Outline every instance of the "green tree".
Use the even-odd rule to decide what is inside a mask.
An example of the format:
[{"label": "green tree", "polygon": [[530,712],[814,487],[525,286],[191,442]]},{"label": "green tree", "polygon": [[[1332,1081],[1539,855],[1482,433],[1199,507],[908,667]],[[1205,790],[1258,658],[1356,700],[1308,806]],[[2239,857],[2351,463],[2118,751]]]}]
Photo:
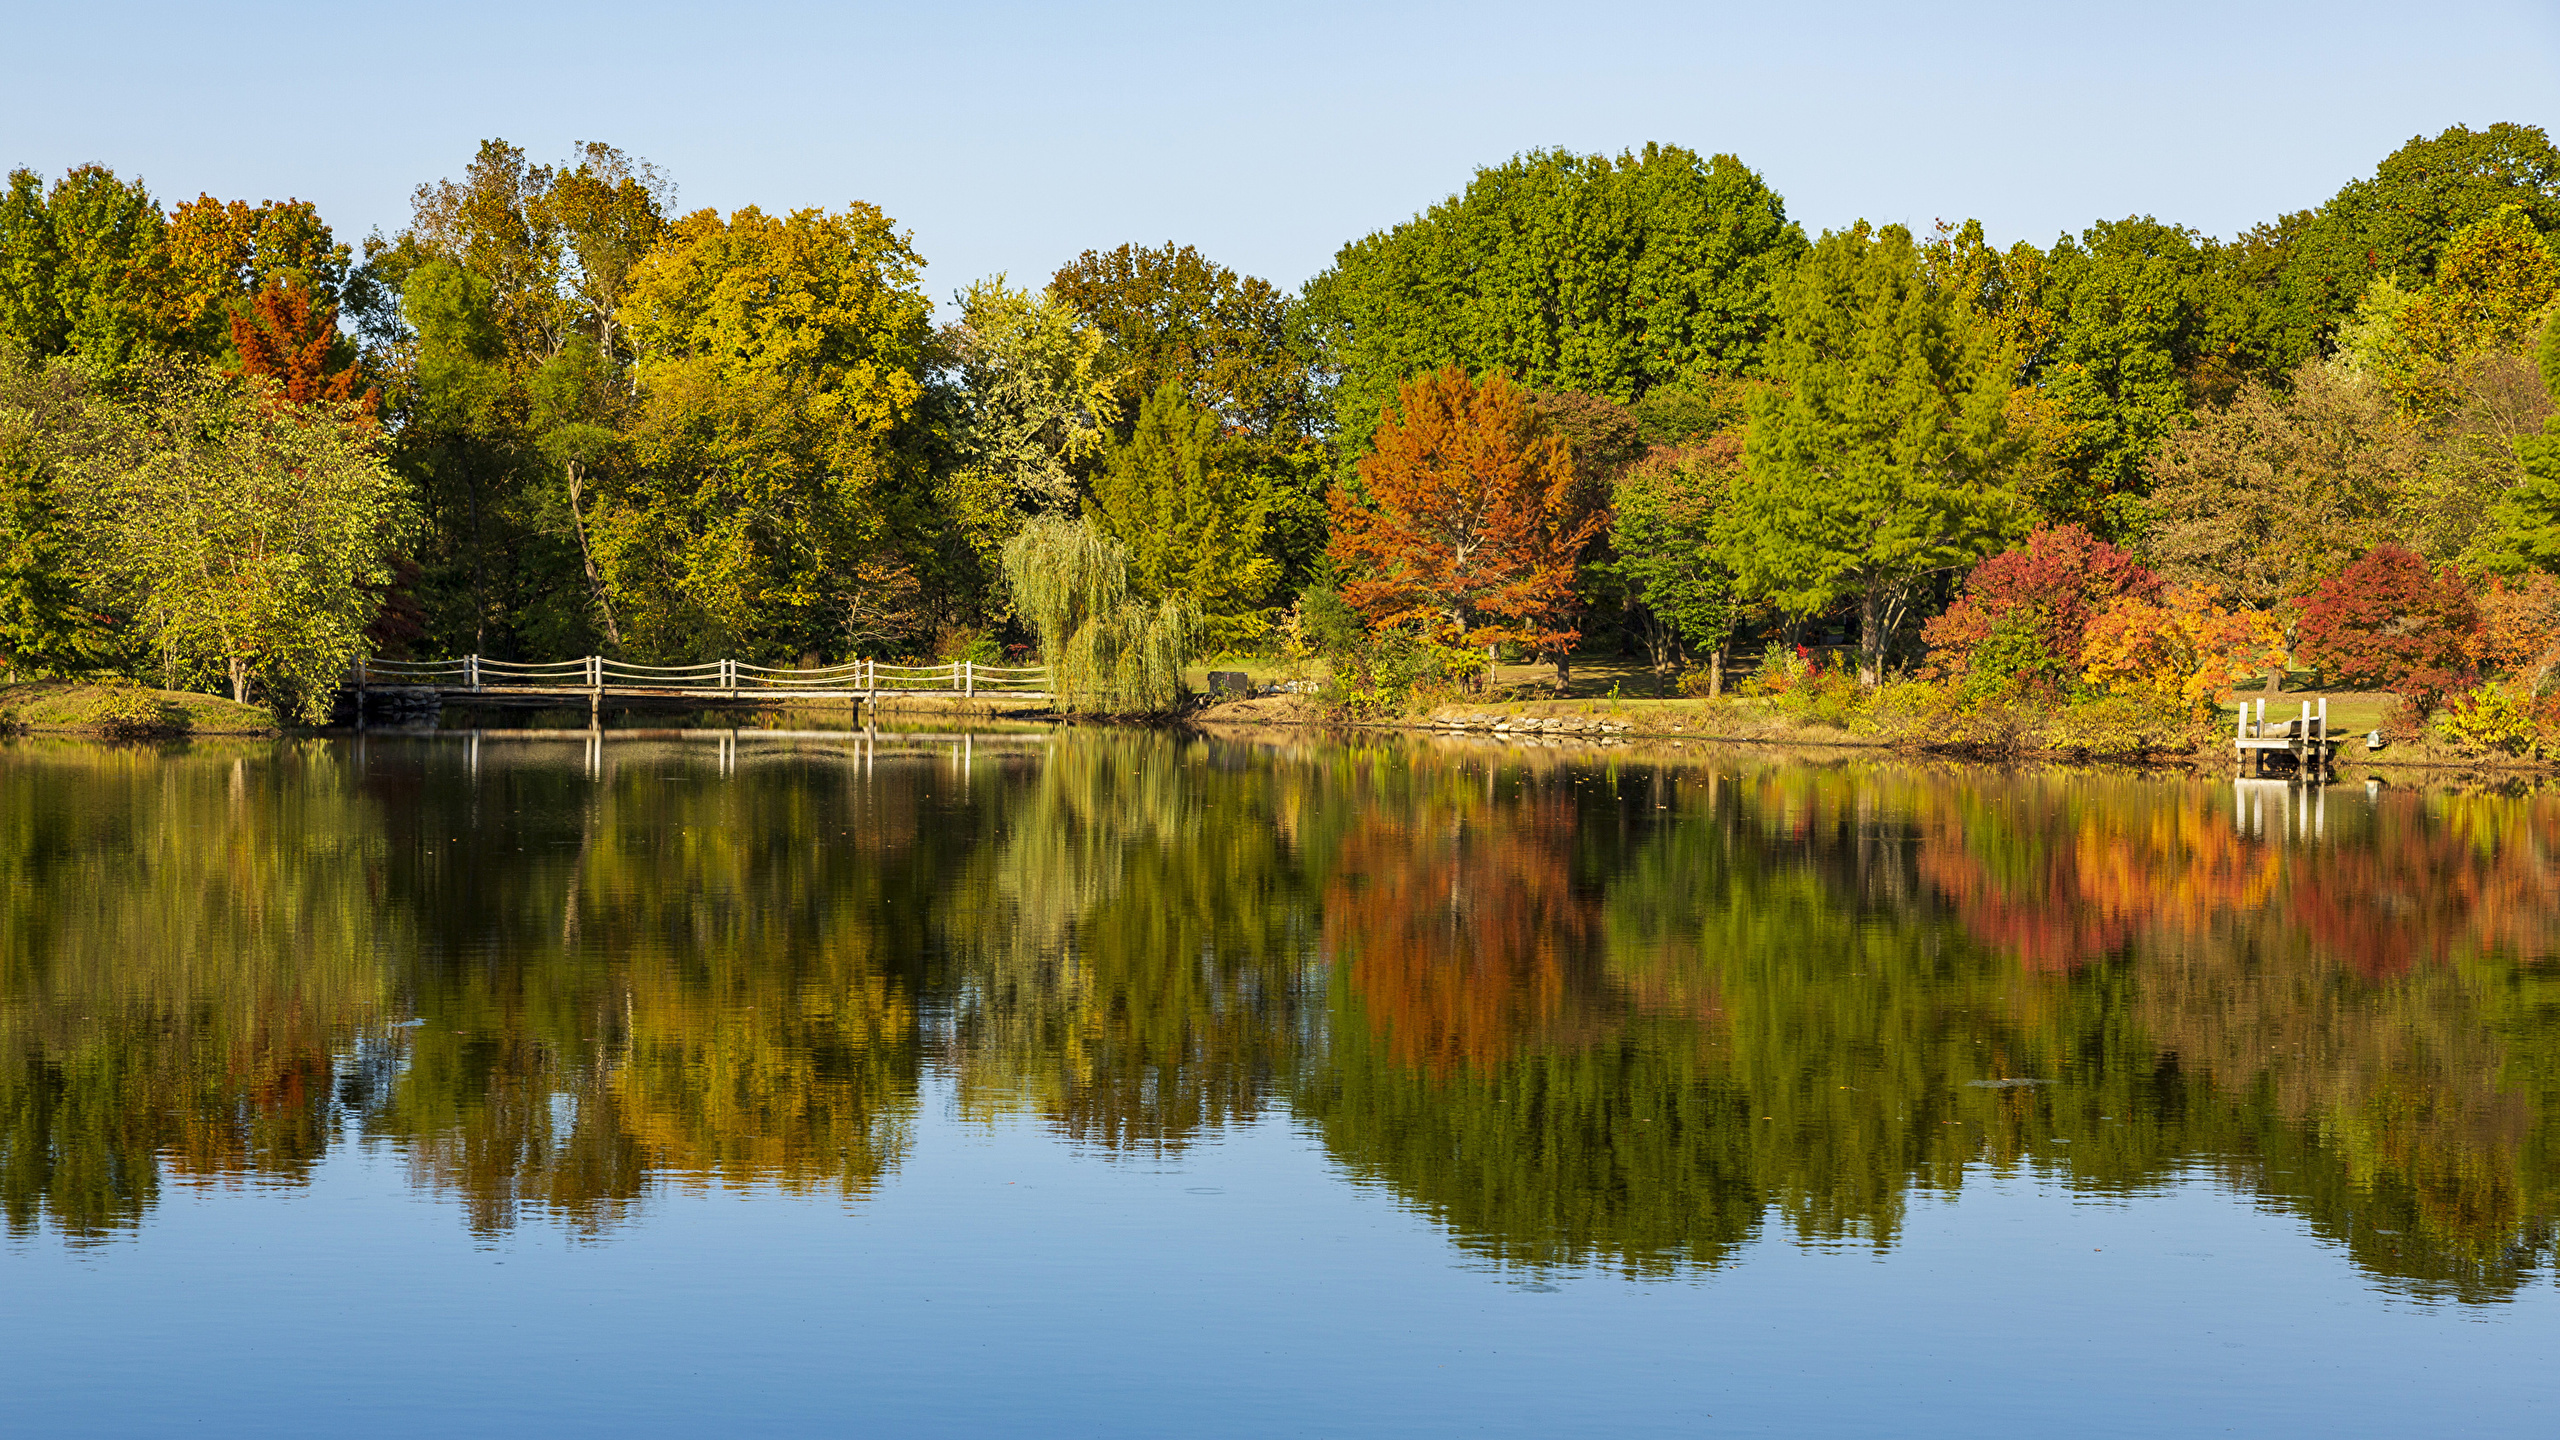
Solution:
[{"label": "green tree", "polygon": [[1077,504],[1079,474],[1110,446],[1120,403],[1103,332],[1076,324],[1076,311],[1058,299],[1008,287],[1002,275],[972,284],[959,296],[960,316],[941,335],[955,455],[937,479],[937,493],[947,518],[982,574],[992,574],[1004,546],[1028,517],[1071,512]]},{"label": "green tree", "polygon": [[2168,440],[2150,464],[2153,518],[2147,549],[2170,581],[2219,587],[2245,603],[2261,608],[2300,598],[2369,548],[2393,536],[2396,500],[2422,462],[2417,437],[2393,421],[2386,395],[2334,361],[2312,361],[2294,375],[2289,392],[2253,381],[2228,405],[2209,408]]},{"label": "green tree", "polygon": [[1465,190],[1402,225],[1342,247],[1332,267],[1309,282],[1307,298],[1328,365],[1338,373],[1333,411],[1339,469],[1349,474],[1397,388],[1417,373],[1454,364],[1476,375],[1501,366],[1534,391],[1580,391],[1627,405],[1688,371],[1753,374],[1774,321],[1774,287],[1806,245],[1778,195],[1736,158],[1650,144],[1614,158],[1538,150],[1478,172]]},{"label": "green tree", "polygon": [[72,366],[35,366],[14,343],[0,342],[0,663],[14,679],[23,669],[58,669],[91,657],[101,639],[80,593],[77,546],[64,511],[63,461],[83,452],[89,439],[87,388]]},{"label": "green tree", "polygon": [[1078,317],[1080,333],[1101,339],[1100,366],[1112,376],[1115,434],[1124,441],[1133,434],[1141,405],[1167,381],[1178,383],[1193,402],[1214,412],[1221,424],[1227,460],[1264,517],[1262,548],[1293,586],[1307,580],[1325,544],[1324,384],[1307,305],[1265,280],[1239,274],[1183,245],[1153,248],[1125,245],[1108,252],[1089,251],[1054,274],[1048,294]]},{"label": "green tree", "polygon": [[2006,420],[2011,360],[1996,331],[1960,296],[1930,283],[1910,233],[1897,225],[1876,232],[1864,225],[1825,234],[1779,292],[1779,328],[1769,348],[1772,389],[1754,396],[1745,455],[1749,478],[1734,507],[1732,554],[1742,590],[1798,614],[1814,614],[1846,598],[1857,602],[1862,678],[1875,684],[1926,580],[1980,559],[2026,532],[2028,515],[2010,474],[2023,449]]},{"label": "green tree", "polygon": [[340,678],[360,652],[396,551],[412,530],[415,513],[405,489],[382,462],[380,431],[348,408],[272,405],[260,391],[191,365],[166,363],[136,375],[132,398],[102,407],[103,444],[71,465],[73,505],[98,585],[158,652],[173,681],[219,680],[243,703],[257,691],[279,711],[315,722],[326,717]]},{"label": "green tree", "polygon": [[1151,604],[1130,597],[1128,548],[1104,535],[1090,520],[1045,516],[1028,521],[1005,546],[1001,564],[1017,613],[1037,637],[1058,707],[1066,710],[1124,714],[1165,712],[1177,706],[1185,692],[1183,669],[1196,649],[1197,624],[1185,600],[1174,596]]},{"label": "green tree", "polygon": [[165,246],[166,220],[141,182],[123,182],[102,165],[76,166],[48,188],[31,170],[12,171],[6,198],[0,200],[0,341],[14,341],[39,361],[68,352],[102,373],[150,356],[167,342],[169,276]]},{"label": "green tree", "polygon": [[2108,539],[2128,541],[2147,525],[2148,463],[2165,439],[2185,424],[2198,399],[2227,398],[2250,376],[2267,376],[2288,351],[2264,318],[2264,298],[2236,273],[2230,256],[2215,242],[2145,216],[2103,223],[2059,241],[2045,259],[2035,302],[2049,313],[2049,340],[2025,374],[2051,404],[2059,422],[2061,483],[2045,497],[2048,518],[2081,524]]},{"label": "green tree", "polygon": [[1612,541],[1617,565],[1640,604],[1686,646],[1716,655],[1718,668],[1741,610],[1733,572],[1721,546],[1742,465],[1739,433],[1725,432],[1692,449],[1658,450],[1620,473],[1614,487]]},{"label": "green tree", "polygon": [[912,553],[924,521],[922,404],[931,344],[930,307],[915,279],[921,262],[884,213],[858,202],[837,213],[810,209],[775,218],[749,206],[725,218],[708,209],[677,221],[634,274],[622,321],[635,348],[642,410],[632,441],[636,465],[617,477],[591,516],[594,540],[627,640],[644,654],[674,658],[727,653],[781,660],[840,652],[863,563],[881,552]]},{"label": "green tree", "polygon": [[2413,288],[2434,278],[2440,253],[2454,233],[2511,204],[2519,206],[2537,231],[2547,236],[2560,231],[2560,154],[2540,127],[2499,122],[2477,132],[2458,124],[2433,137],[2415,137],[2381,161],[2371,177],[2350,182],[2301,226],[2282,275],[2288,295],[2310,325],[2323,333],[2349,314],[2375,279],[2391,275]]},{"label": "green tree", "polygon": [[1261,608],[1279,574],[1278,563],[1259,552],[1264,522],[1256,501],[1230,467],[1216,414],[1190,400],[1178,382],[1167,380],[1142,404],[1131,438],[1113,447],[1093,483],[1088,516],[1107,535],[1128,549],[1129,591],[1143,603],[1179,599],[1198,617],[1203,645],[1213,650],[1250,643],[1269,629]]},{"label": "green tree", "polygon": [[1194,401],[1215,411],[1225,427],[1239,434],[1284,444],[1308,438],[1316,427],[1317,390],[1301,303],[1266,280],[1242,275],[1199,254],[1193,247],[1168,244],[1154,249],[1125,244],[1109,252],[1087,251],[1055,273],[1047,293],[1102,342],[1101,367],[1111,375],[1121,438],[1132,432],[1140,405],[1167,381],[1178,383]]},{"label": "green tree", "polygon": [[608,475],[634,464],[635,448],[619,441],[638,424],[632,341],[621,314],[640,260],[662,239],[673,187],[654,168],[606,144],[588,143],[562,165],[535,164],[521,148],[490,139],[460,177],[418,187],[408,228],[389,242],[369,243],[367,263],[347,280],[348,304],[384,369],[396,464],[417,487],[430,519],[417,585],[433,649],[550,657],[620,642],[617,614],[602,588],[591,505]]},{"label": "green tree", "polygon": [[2434,282],[2410,285],[2391,275],[2377,277],[2358,300],[2354,317],[2339,328],[2341,357],[2388,392],[2403,417],[2430,427],[2441,423],[2464,399],[2467,363],[2484,354],[2518,352],[2529,348],[2560,286],[2560,260],[2519,207],[2510,205],[2455,233],[2444,248]]}]

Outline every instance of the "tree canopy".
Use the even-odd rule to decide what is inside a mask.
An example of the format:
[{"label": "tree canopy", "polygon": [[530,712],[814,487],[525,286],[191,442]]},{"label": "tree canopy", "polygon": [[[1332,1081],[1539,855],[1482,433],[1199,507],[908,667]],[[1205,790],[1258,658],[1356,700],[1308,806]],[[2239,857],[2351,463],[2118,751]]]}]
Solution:
[{"label": "tree canopy", "polygon": [[1806,246],[1779,196],[1733,155],[1704,158],[1677,146],[1651,145],[1613,157],[1537,150],[1480,171],[1464,190],[1405,223],[1347,245],[1307,288],[1314,321],[1337,369],[1334,423],[1346,470],[1364,447],[1380,409],[1410,375],[1453,365],[1475,375],[1500,367],[1531,389],[1579,391],[1627,404],[1689,372],[1754,374],[1774,319],[1774,294],[1782,274]]},{"label": "tree canopy", "polygon": [[1746,455],[1748,478],[1736,505],[1732,554],[1742,588],[1798,614],[1818,612],[1845,598],[1857,602],[1863,672],[1876,679],[1927,578],[1976,561],[2025,531],[2028,512],[2011,470],[2024,452],[2007,419],[2011,357],[1998,332],[1955,293],[1930,281],[1914,238],[1900,226],[1860,227],[1825,234],[1779,292],[1777,330],[1768,349],[1772,388],[1753,395]]}]

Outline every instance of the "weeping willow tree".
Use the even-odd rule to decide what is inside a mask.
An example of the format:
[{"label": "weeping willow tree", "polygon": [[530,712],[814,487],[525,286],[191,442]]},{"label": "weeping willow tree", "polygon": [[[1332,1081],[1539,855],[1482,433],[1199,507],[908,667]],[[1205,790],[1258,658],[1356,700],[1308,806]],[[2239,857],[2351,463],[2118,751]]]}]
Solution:
[{"label": "weeping willow tree", "polygon": [[1042,516],[1027,523],[1004,548],[1001,563],[1021,617],[1035,631],[1060,709],[1110,713],[1158,713],[1174,709],[1184,694],[1182,672],[1198,636],[1198,619],[1188,602],[1175,596],[1153,605],[1129,598],[1127,549],[1084,520]]}]

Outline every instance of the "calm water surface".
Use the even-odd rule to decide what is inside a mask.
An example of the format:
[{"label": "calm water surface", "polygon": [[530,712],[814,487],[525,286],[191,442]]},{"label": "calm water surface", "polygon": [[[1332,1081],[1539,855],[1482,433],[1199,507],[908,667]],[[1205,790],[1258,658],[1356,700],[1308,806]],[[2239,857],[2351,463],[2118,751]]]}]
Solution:
[{"label": "calm water surface", "polygon": [[2544,1434],[2559,1401],[2560,796],[2344,787],[2317,801],[2184,779],[1368,743],[1260,744],[1091,733],[947,743],[386,740],[153,750],[21,741],[0,748],[0,1429],[12,1434],[842,1431],[885,1434],[1790,1434]]}]

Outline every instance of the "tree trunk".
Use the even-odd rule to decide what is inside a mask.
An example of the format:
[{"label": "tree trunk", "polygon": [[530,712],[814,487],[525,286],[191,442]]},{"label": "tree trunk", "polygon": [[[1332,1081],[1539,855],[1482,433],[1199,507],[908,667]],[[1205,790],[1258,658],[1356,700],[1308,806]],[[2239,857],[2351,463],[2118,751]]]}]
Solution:
[{"label": "tree trunk", "polygon": [[246,661],[236,656],[228,661],[229,676],[233,702],[247,705],[249,698],[250,676]]},{"label": "tree trunk", "polygon": [[1859,630],[1860,684],[1872,688],[1880,683],[1882,665],[1887,646],[1886,606],[1882,585],[1870,584],[1861,595],[1859,614]]},{"label": "tree trunk", "polygon": [[582,476],[580,467],[574,461],[568,465],[569,495],[574,532],[581,552],[583,568],[601,617],[608,642],[619,651],[622,644],[608,592],[589,546],[582,515]]},{"label": "tree trunk", "polygon": [[1711,653],[1709,659],[1709,698],[1720,698],[1724,690],[1726,664],[1731,641],[1727,639],[1719,644]]},{"label": "tree trunk", "polygon": [[1570,687],[1571,663],[1569,654],[1559,653],[1553,661],[1556,671],[1556,687],[1559,694],[1566,692]]}]

